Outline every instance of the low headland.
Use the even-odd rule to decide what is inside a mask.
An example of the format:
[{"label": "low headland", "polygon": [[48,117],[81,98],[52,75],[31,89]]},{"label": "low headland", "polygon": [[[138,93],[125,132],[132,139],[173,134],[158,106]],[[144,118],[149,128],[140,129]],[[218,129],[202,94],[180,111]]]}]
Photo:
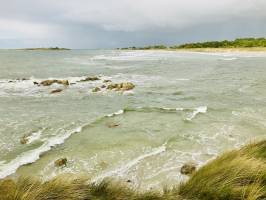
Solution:
[{"label": "low headland", "polygon": [[89,177],[80,177],[73,175],[61,175],[56,177],[51,180],[44,182],[36,178],[30,177],[22,177],[15,179],[5,179],[0,181],[0,199],[3,200],[59,200],[245,200],[259,200],[266,199],[266,140],[255,143],[249,144],[237,150],[226,152],[192,173],[187,181],[174,187],[164,188],[160,191],[151,190],[147,191],[139,191],[131,186],[129,182],[123,183],[113,179],[106,179],[97,183],[91,183]]},{"label": "low headland", "polygon": [[171,46],[161,45],[157,45],[141,47],[134,47],[118,48],[121,50],[166,50],[183,51],[187,51],[208,52],[224,52],[237,51],[241,51],[266,52],[266,39],[264,38],[238,38],[236,39],[231,41],[227,40],[219,41],[211,41],[203,42],[189,43],[178,45]]},{"label": "low headland", "polygon": [[18,49],[21,50],[44,50],[45,51],[50,50],[57,51],[66,50],[70,50],[72,49],[64,48],[54,47],[50,47],[48,48],[30,48]]}]

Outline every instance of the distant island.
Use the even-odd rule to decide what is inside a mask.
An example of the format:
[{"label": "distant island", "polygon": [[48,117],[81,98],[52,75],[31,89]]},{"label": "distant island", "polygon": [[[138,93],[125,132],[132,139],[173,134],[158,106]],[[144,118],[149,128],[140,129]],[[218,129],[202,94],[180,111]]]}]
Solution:
[{"label": "distant island", "polygon": [[60,50],[71,50],[67,48],[52,47],[48,47],[50,48],[31,48],[19,49],[22,50],[57,50],[55,51]]},{"label": "distant island", "polygon": [[209,48],[222,49],[240,49],[244,48],[246,49],[259,48],[263,49],[266,48],[266,39],[264,38],[238,38],[236,39],[231,41],[227,40],[219,41],[210,41],[204,42],[188,43],[179,45],[169,46],[161,45],[157,45],[141,47],[136,47],[118,48],[121,50],[155,50],[157,49],[162,50],[167,49],[171,50],[186,49],[205,49]]}]

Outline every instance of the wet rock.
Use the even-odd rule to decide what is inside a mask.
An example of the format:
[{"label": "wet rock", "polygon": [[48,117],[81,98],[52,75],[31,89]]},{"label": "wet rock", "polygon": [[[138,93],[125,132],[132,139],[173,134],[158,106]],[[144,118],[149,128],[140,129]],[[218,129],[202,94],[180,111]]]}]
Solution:
[{"label": "wet rock", "polygon": [[57,160],[54,162],[55,167],[57,167],[66,166],[67,162],[67,158],[61,158]]},{"label": "wet rock", "polygon": [[134,89],[135,85],[134,84],[129,82],[124,82],[126,83],[122,83],[121,88],[122,86],[122,90],[130,90]]},{"label": "wet rock", "polygon": [[32,83],[35,85],[39,85],[39,83],[35,81]]},{"label": "wet rock", "polygon": [[51,94],[58,93],[63,91],[63,89],[56,89],[54,90],[53,90],[49,93]]},{"label": "wet rock", "polygon": [[85,79],[78,81],[81,82],[91,81],[95,81],[100,80],[100,78],[95,76],[91,77],[86,77]]},{"label": "wet rock", "polygon": [[181,174],[185,175],[189,175],[193,174],[196,170],[196,164],[192,162],[188,162],[190,163],[186,163],[181,167],[180,172]]},{"label": "wet rock", "polygon": [[17,78],[16,80],[21,81],[25,81],[30,79],[27,78]]},{"label": "wet rock", "polygon": [[98,92],[102,90],[98,87],[94,87],[96,88],[92,89],[92,92]]},{"label": "wet rock", "polygon": [[26,134],[22,136],[20,140],[20,143],[23,144],[27,144],[29,141],[29,137],[32,135],[30,134]]},{"label": "wet rock", "polygon": [[106,85],[102,85],[101,88],[106,88]]},{"label": "wet rock", "polygon": [[130,180],[125,181],[128,183],[132,183],[132,181]]},{"label": "wet rock", "polygon": [[46,80],[41,82],[40,84],[44,86],[49,86],[55,83],[65,85],[65,86],[69,85],[69,81],[67,80],[59,80],[53,79],[55,80]]},{"label": "wet rock", "polygon": [[122,91],[126,91],[131,90],[135,88],[135,85],[133,83],[127,82],[122,83],[116,84],[117,83],[109,84],[107,87],[107,89],[111,90]]},{"label": "wet rock", "polygon": [[103,83],[113,82],[111,80],[104,80]]},{"label": "wet rock", "polygon": [[119,126],[119,124],[117,123],[111,123],[107,125],[109,128],[114,128]]}]

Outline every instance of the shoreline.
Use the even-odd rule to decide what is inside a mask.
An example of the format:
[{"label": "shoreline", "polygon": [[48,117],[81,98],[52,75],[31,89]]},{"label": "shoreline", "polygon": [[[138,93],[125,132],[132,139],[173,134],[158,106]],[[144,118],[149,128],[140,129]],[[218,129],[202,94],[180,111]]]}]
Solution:
[{"label": "shoreline", "polygon": [[79,200],[93,199],[97,200],[106,199],[118,200],[122,199],[135,200],[146,200],[150,199],[165,200],[206,199],[263,199],[266,197],[265,184],[266,165],[265,161],[266,140],[245,145],[238,149],[223,153],[198,169],[195,168],[188,163],[184,169],[182,166],[184,174],[190,178],[179,185],[164,188],[160,191],[152,189],[147,191],[140,191],[135,188],[131,180],[124,182],[119,181],[119,179],[105,179],[100,182],[90,182],[91,178],[72,174],[61,174],[50,180],[46,181],[32,177],[19,177],[14,179],[10,178],[0,180],[0,199],[6,200],[19,198],[44,200],[45,199],[65,199],[66,196],[70,200],[81,199]]},{"label": "shoreline", "polygon": [[251,48],[187,48],[173,49],[169,48],[165,49],[120,49],[118,50],[125,51],[168,51],[185,52],[196,52],[213,53],[236,53],[238,52],[243,53],[247,52],[258,53],[266,53],[266,47],[253,47]]}]

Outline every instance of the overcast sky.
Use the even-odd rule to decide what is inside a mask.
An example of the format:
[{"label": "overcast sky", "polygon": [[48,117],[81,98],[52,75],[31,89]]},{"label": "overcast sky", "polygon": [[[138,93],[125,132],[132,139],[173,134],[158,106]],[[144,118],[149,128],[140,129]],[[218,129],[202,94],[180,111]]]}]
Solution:
[{"label": "overcast sky", "polygon": [[130,46],[139,46],[157,44],[162,44],[171,45],[186,42],[210,40],[233,39],[237,37],[266,37],[266,0],[0,0],[0,48],[44,47],[55,46],[74,48],[110,48]]}]

